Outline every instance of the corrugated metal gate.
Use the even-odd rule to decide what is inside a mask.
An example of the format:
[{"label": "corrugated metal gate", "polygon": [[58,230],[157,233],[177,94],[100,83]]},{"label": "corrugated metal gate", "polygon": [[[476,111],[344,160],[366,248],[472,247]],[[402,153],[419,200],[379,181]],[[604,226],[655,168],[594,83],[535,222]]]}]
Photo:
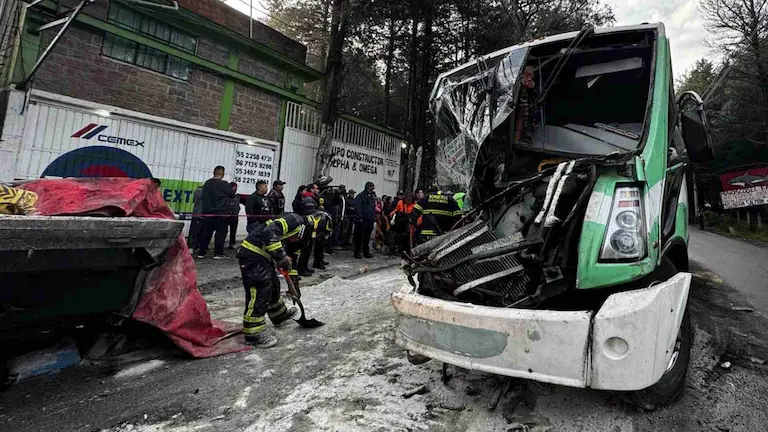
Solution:
[{"label": "corrugated metal gate", "polygon": [[[330,172],[334,185],[345,185],[347,190],[353,189],[359,193],[367,181],[375,182],[377,195],[395,195],[397,191],[400,168],[401,139],[343,120],[339,120],[335,123],[333,145],[335,154]],[[311,182],[314,168],[315,158],[320,139],[320,121],[319,112],[312,108],[288,102],[280,178],[286,182],[285,190],[287,198],[293,196],[299,185]]]},{"label": "corrugated metal gate", "polygon": [[[30,179],[44,177],[67,177],[110,176],[144,178],[153,177],[162,180],[161,193],[176,212],[190,212],[192,208],[192,193],[197,186],[212,176],[213,167],[223,165],[228,173],[225,179],[238,182],[238,193],[249,194],[254,191],[256,179],[275,180],[279,144],[254,138],[246,140],[215,133],[207,133],[192,125],[188,128],[174,124],[167,124],[68,104],[33,98],[27,109],[23,136],[14,171],[10,177],[17,179]],[[89,102],[81,101],[86,107]]]}]

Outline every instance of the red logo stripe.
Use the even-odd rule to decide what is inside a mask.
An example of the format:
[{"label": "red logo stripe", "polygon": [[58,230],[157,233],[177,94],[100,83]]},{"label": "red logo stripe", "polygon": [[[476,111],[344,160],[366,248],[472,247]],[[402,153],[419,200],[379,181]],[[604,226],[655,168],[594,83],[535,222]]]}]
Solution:
[{"label": "red logo stripe", "polygon": [[97,126],[97,124],[91,123],[82,129],[78,131],[74,134],[73,133],[72,138],[79,138],[83,135],[88,132],[92,129]]}]

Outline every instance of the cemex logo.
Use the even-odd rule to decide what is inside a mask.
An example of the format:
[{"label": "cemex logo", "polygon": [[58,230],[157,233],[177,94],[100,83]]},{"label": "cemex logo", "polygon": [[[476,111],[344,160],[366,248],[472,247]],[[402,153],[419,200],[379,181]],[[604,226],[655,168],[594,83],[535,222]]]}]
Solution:
[{"label": "cemex logo", "polygon": [[108,128],[108,126],[91,123],[86,126],[72,135],[72,138],[80,138],[88,140],[97,137],[98,141],[120,145],[137,146],[144,147],[144,142],[113,136],[106,135],[100,133]]}]

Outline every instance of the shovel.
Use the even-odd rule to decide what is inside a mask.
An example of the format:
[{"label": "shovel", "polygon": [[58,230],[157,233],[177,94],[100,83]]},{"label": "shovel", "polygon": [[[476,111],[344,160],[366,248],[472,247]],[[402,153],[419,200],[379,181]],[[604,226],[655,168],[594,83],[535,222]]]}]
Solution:
[{"label": "shovel", "polygon": [[280,271],[286,281],[288,288],[288,292],[293,301],[299,308],[301,312],[300,318],[295,320],[302,328],[316,328],[324,325],[324,323],[313,318],[307,320],[304,307],[300,299],[300,294],[288,272]]}]

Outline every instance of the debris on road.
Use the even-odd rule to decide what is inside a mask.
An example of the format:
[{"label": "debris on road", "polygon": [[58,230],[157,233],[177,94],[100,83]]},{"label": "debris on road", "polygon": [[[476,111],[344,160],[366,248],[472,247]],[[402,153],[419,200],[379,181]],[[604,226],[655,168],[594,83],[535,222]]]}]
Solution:
[{"label": "debris on road", "polygon": [[502,385],[504,386],[497,390],[488,406],[488,410],[493,410],[497,407],[502,396],[509,392],[512,386],[512,380],[506,380],[508,381]]},{"label": "debris on road", "polygon": [[734,305],[731,309],[734,311],[746,312],[750,313],[754,312],[754,309],[749,307],[735,306]]},{"label": "debris on road", "polygon": [[727,361],[720,364],[720,367],[724,369],[730,369],[732,365],[730,361]]},{"label": "debris on road", "polygon": [[74,340],[67,338],[55,347],[34,351],[17,357],[11,360],[8,365],[9,373],[9,381],[16,382],[32,377],[41,375],[54,374],[64,369],[78,364],[81,360]]},{"label": "debris on road", "polygon": [[424,385],[423,385],[407,391],[402,394],[403,398],[408,399],[414,396],[415,395],[419,394],[419,395],[428,393],[430,391],[428,386],[426,384]]},{"label": "debris on road", "polygon": [[764,365],[766,362],[765,360],[758,358],[754,357],[750,357],[750,361],[753,363],[760,365]]},{"label": "debris on road", "polygon": [[165,361],[156,359],[150,361],[129,367],[118,372],[115,376],[115,378],[120,379],[124,378],[142,376],[151,370],[156,369],[165,364]]}]

